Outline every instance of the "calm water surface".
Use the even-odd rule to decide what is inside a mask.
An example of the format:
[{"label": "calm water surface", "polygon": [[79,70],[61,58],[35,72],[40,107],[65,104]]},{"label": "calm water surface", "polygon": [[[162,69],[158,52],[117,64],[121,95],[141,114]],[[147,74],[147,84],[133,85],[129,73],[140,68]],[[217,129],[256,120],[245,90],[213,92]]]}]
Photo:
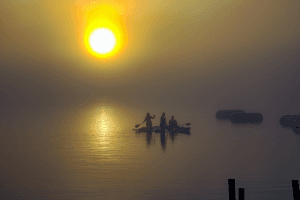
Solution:
[{"label": "calm water surface", "polygon": [[[214,117],[215,111],[200,114],[194,110],[178,111],[176,115],[179,122],[192,124],[190,135],[178,134],[172,136],[167,133],[163,136],[158,133],[146,134],[133,131],[134,125],[142,122],[147,111],[132,106],[100,102],[87,105],[42,109],[6,110],[1,119],[0,157],[1,177],[1,197],[10,199],[14,198],[19,199],[215,199],[228,199],[228,190],[227,179],[232,178],[236,179],[236,192],[240,186],[244,188],[246,199],[272,199],[277,200],[292,199],[291,179],[299,179],[300,136],[287,129],[283,129],[274,122],[274,126],[267,126],[263,123],[256,126],[234,126],[229,122],[219,122]],[[162,110],[156,110],[152,113],[158,117],[153,120],[154,125],[158,125]],[[168,118],[172,115],[165,110]]]}]

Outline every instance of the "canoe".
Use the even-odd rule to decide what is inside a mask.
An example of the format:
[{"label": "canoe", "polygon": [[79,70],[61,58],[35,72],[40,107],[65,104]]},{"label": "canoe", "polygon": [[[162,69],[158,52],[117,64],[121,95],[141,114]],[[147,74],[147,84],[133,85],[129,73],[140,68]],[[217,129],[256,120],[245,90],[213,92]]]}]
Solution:
[{"label": "canoe", "polygon": [[230,120],[230,116],[233,114],[245,113],[244,110],[219,110],[216,114],[216,118],[220,120]]},{"label": "canoe", "polygon": [[154,132],[156,129],[151,128],[153,129],[147,129],[146,127],[142,127],[138,129],[132,129],[135,130],[137,132]]},{"label": "canoe", "polygon": [[[176,133],[189,133],[190,131],[190,127],[185,127],[183,126],[174,128],[173,130],[169,129],[168,125],[167,127],[164,128],[169,132]],[[162,130],[158,129],[154,132],[162,132],[160,131]]]},{"label": "canoe", "polygon": [[263,120],[263,115],[259,113],[240,113],[236,114],[232,114],[230,118],[230,119],[232,123],[241,124],[245,124],[243,123],[250,124],[258,124],[262,122]]},{"label": "canoe", "polygon": [[[172,131],[168,129],[170,128],[167,125],[165,128],[165,131],[176,133],[188,133],[190,131],[190,127],[182,127],[184,126],[178,127]],[[132,129],[135,130],[137,132],[153,132],[160,133],[161,131],[159,126],[155,126],[151,129],[146,129],[148,128],[144,127],[137,129]]]},{"label": "canoe", "polygon": [[178,127],[172,130],[168,129],[169,132],[176,133],[189,133],[190,131],[190,127]]}]

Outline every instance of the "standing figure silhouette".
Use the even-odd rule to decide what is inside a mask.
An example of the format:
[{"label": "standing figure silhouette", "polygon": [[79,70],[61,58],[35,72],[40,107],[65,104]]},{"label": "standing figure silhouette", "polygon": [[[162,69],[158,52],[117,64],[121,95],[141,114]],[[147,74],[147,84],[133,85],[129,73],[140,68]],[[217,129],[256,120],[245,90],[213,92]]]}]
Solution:
[{"label": "standing figure silhouette", "polygon": [[142,123],[146,121],[146,128],[149,129],[147,130],[152,129],[152,123],[151,119],[154,119],[155,118],[155,114],[153,117],[149,115],[151,114],[148,112],[146,116],[144,121]]},{"label": "standing figure silhouette", "polygon": [[173,131],[177,129],[178,128],[178,124],[173,115],[169,121],[169,131]]},{"label": "standing figure silhouette", "polygon": [[165,131],[166,125],[167,127],[166,121],[165,112],[163,112],[161,118],[160,119],[160,123],[161,133],[164,133]]}]

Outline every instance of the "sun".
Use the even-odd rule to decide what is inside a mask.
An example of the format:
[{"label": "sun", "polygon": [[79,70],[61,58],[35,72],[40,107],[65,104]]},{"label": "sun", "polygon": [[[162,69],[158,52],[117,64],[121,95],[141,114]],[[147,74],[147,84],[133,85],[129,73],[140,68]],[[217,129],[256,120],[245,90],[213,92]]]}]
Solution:
[{"label": "sun", "polygon": [[115,35],[110,29],[106,28],[98,28],[91,32],[91,33],[89,36],[89,44],[91,48],[95,53],[104,55],[111,52],[115,47],[116,45],[116,37]]},{"label": "sun", "polygon": [[105,61],[117,59],[124,51],[128,40],[126,28],[124,21],[122,17],[114,5],[103,3],[91,8],[86,10],[85,18],[83,22],[83,28],[84,32],[82,35],[83,46],[88,54],[87,56],[93,59]]}]

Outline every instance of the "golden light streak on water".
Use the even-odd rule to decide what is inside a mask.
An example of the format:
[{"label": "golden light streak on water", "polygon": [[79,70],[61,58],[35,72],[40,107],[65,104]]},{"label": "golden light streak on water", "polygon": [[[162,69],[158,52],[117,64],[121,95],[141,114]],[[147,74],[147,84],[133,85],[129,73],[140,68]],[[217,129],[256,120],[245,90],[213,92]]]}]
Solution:
[{"label": "golden light streak on water", "polygon": [[84,164],[85,168],[88,166],[96,166],[100,163],[105,163],[109,165],[118,163],[124,159],[124,155],[131,151],[130,155],[133,155],[132,146],[128,140],[128,131],[132,131],[132,120],[130,120],[133,113],[131,108],[127,108],[121,105],[106,101],[106,102],[97,103],[90,106],[84,113],[78,114],[80,117],[77,122],[75,134],[78,142],[73,144],[73,152],[77,152],[83,161],[91,164]]},{"label": "golden light streak on water", "polygon": [[101,147],[101,149],[105,149],[111,144],[113,135],[118,131],[120,131],[120,126],[118,123],[118,121],[114,114],[112,110],[106,107],[102,107],[98,110],[96,111],[95,116],[95,122],[94,129],[96,136],[100,143]]},{"label": "golden light streak on water", "polygon": [[99,156],[98,158],[106,160],[110,162],[114,160],[120,156],[117,155],[118,151],[115,150],[119,147],[116,143],[118,139],[118,132],[122,129],[118,119],[115,114],[111,108],[104,106],[95,109],[92,113],[93,113],[90,119],[88,120],[91,126],[91,130],[86,134],[89,134],[90,139],[88,142],[89,154],[93,156]]}]

